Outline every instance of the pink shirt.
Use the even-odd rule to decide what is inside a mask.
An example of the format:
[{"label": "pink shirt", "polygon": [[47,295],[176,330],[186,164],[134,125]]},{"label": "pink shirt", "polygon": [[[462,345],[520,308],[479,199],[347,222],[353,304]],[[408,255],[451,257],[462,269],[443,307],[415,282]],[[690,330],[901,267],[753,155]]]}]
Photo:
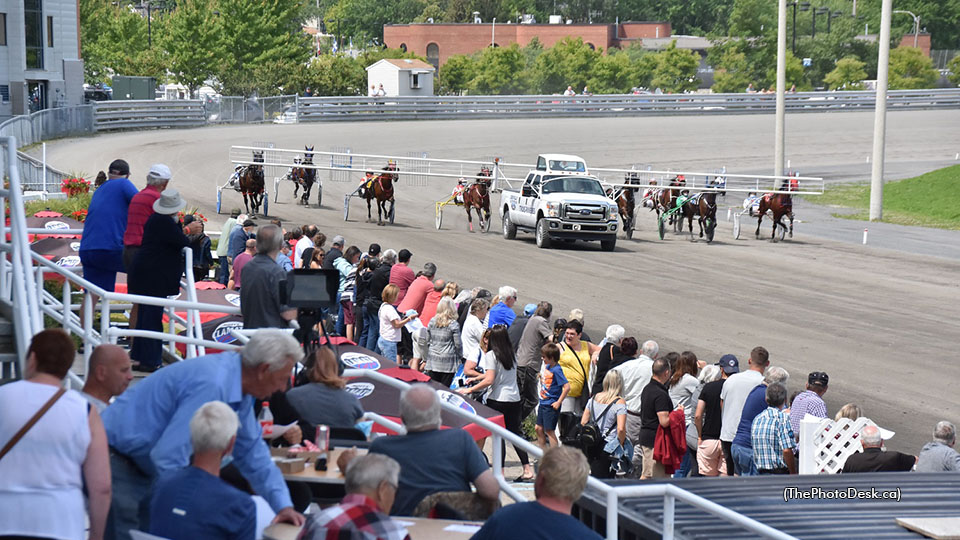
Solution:
[{"label": "pink shirt", "polygon": [[433,290],[433,281],[423,275],[415,279],[408,289],[403,301],[399,304],[398,311],[405,313],[411,309],[416,310],[419,315],[423,309],[427,294]]},{"label": "pink shirt", "polygon": [[123,240],[124,246],[132,246],[136,247],[141,245],[145,223],[154,212],[153,207],[154,202],[160,198],[161,192],[157,187],[148,185],[134,196],[131,200],[128,210],[128,220]]},{"label": "pink shirt", "polygon": [[233,262],[235,287],[238,290],[241,286],[241,276],[242,270],[246,263],[254,257],[245,251],[235,257]]},{"label": "pink shirt", "polygon": [[430,321],[436,314],[438,304],[442,297],[442,291],[438,291],[430,290],[426,296],[422,311],[420,311],[420,319],[424,326],[428,325]]},{"label": "pink shirt", "polygon": [[402,302],[405,297],[410,286],[415,278],[414,272],[406,264],[399,263],[392,265],[390,275],[389,284],[394,284],[400,289],[397,301],[398,303]]}]

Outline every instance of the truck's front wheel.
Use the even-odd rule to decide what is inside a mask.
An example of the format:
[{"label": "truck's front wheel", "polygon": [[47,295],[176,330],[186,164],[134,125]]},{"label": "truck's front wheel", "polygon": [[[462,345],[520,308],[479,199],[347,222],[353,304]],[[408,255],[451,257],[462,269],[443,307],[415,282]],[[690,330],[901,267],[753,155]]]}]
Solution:
[{"label": "truck's front wheel", "polygon": [[502,222],[503,236],[506,239],[511,240],[516,237],[517,230],[516,225],[512,223],[509,217],[509,212],[506,210],[504,210]]},{"label": "truck's front wheel", "polygon": [[552,242],[547,230],[548,224],[545,219],[541,219],[537,222],[536,231],[536,243],[539,248],[546,249],[550,248]]},{"label": "truck's front wheel", "polygon": [[607,251],[614,251],[616,244],[616,238],[614,237],[608,240],[601,240],[601,246],[602,250]]}]

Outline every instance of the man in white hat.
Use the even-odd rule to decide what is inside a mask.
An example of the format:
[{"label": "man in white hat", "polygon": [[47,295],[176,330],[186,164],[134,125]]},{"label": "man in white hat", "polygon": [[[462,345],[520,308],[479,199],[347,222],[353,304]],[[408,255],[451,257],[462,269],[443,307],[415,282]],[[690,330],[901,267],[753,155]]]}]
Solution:
[{"label": "man in white hat", "polygon": [[[170,168],[163,164],[154,164],[150,169],[146,177],[146,186],[131,199],[127,215],[127,224],[123,239],[123,263],[128,272],[142,243],[144,225],[149,217],[154,213],[153,205],[160,197],[161,192],[166,189],[172,176]],[[129,322],[131,329],[136,327],[139,306],[135,303],[130,310]]]}]

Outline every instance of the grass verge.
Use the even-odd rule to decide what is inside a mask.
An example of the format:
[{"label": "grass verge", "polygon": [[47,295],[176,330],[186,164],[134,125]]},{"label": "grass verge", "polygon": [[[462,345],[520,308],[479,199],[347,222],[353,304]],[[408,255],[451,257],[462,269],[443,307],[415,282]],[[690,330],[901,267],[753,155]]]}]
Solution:
[{"label": "grass verge", "polygon": [[[960,230],[960,165],[955,165],[912,178],[886,183],[884,187],[883,221],[896,224]],[[870,187],[868,183],[861,183],[834,186],[827,189],[822,196],[808,198],[812,203],[854,210],[832,213],[834,217],[865,221],[869,219],[869,209]]]}]

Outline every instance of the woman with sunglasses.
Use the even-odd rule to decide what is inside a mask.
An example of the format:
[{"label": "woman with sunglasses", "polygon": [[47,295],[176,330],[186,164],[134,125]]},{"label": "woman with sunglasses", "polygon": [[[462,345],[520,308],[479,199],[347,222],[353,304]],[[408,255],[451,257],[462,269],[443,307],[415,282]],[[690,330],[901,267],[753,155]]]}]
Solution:
[{"label": "woman with sunglasses", "polygon": [[[481,376],[470,379],[471,386],[460,390],[460,394],[469,394],[485,388],[489,388],[486,401],[487,406],[503,414],[506,429],[522,438],[520,411],[520,395],[517,382],[516,359],[505,324],[496,324],[490,328],[489,341],[489,349],[484,353],[479,366],[484,370]],[[526,452],[516,446],[514,446],[523,467],[523,474],[514,481],[518,482],[533,482],[534,473]],[[501,444],[501,456],[505,451],[505,444]]]}]

